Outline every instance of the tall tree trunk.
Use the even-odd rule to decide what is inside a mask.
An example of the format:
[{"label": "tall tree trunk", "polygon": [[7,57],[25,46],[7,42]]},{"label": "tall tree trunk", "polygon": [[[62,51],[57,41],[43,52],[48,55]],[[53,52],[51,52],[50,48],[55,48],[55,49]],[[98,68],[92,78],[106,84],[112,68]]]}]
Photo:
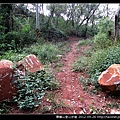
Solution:
[{"label": "tall tree trunk", "polygon": [[38,8],[38,4],[36,4],[36,29],[37,37],[40,37],[40,33],[39,20],[39,15]]},{"label": "tall tree trunk", "polygon": [[56,18],[55,25],[57,29],[58,27],[58,19],[60,15],[57,15]]},{"label": "tall tree trunk", "polygon": [[38,8],[38,4],[36,4],[36,29],[39,29],[39,15]]},{"label": "tall tree trunk", "polygon": [[47,23],[49,27],[52,17],[53,19],[54,9],[55,11],[55,6],[53,4],[50,16],[48,19]]},{"label": "tall tree trunk", "polygon": [[42,18],[42,22],[44,22],[44,14],[43,3],[41,4],[42,8],[42,14],[43,14]]},{"label": "tall tree trunk", "polygon": [[115,41],[118,39],[119,35],[119,20],[120,8],[120,3],[117,11],[117,14],[115,16],[114,29],[114,35]]},{"label": "tall tree trunk", "polygon": [[106,7],[107,14],[107,18],[109,13],[108,5],[107,3],[107,9]]},{"label": "tall tree trunk", "polygon": [[72,10],[71,15],[72,21],[71,22],[74,29],[74,14],[75,8],[74,10],[75,3],[72,3]]},{"label": "tall tree trunk", "polygon": [[86,39],[87,32],[87,28],[89,19],[87,19],[85,26],[84,36]]},{"label": "tall tree trunk", "polygon": [[114,28],[114,32],[115,42],[118,38],[118,32],[119,34],[118,27],[118,17],[120,16],[116,15],[115,14],[115,19]]}]

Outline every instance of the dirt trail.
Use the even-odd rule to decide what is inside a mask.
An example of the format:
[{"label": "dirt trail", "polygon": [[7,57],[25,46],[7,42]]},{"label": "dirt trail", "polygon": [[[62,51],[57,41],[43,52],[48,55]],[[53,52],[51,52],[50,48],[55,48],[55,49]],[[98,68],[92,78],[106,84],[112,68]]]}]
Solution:
[{"label": "dirt trail", "polygon": [[82,46],[80,49],[81,52],[78,53],[77,50],[78,41],[76,40],[80,39],[75,37],[70,37],[71,47],[71,51],[67,53],[64,57],[63,59],[62,57],[62,63],[63,61],[64,65],[65,66],[61,67],[62,72],[58,72],[55,74],[60,83],[61,86],[59,91],[55,94],[57,94],[56,96],[60,98],[63,103],[70,107],[70,109],[60,108],[57,109],[56,113],[60,114],[90,114],[92,110],[89,110],[93,108],[102,109],[106,106],[106,102],[101,95],[97,95],[99,96],[93,94],[87,93],[84,89],[82,84],[80,84],[79,76],[81,75],[82,76],[87,77],[87,75],[81,72],[76,72],[72,71],[72,64],[77,56],[83,56],[82,51],[83,49],[87,49],[89,47],[85,46]]},{"label": "dirt trail", "polygon": [[[88,50],[88,45],[81,46],[79,52],[77,51],[78,41],[81,38],[74,37],[70,37],[69,39],[70,43],[71,51],[70,51],[64,55],[61,59],[62,60],[57,62],[62,62],[64,65],[60,68],[61,70],[61,72],[58,71],[57,68],[54,68],[56,78],[57,78],[60,84],[60,88],[57,90],[50,91],[50,92],[55,93],[54,99],[56,103],[64,102],[60,106],[56,106],[56,109],[55,107],[53,112],[53,110],[48,111],[48,113],[43,113],[46,114],[96,114],[100,113],[100,114],[104,112],[104,114],[115,113],[113,112],[119,113],[107,106],[111,103],[111,102],[120,104],[120,100],[110,97],[103,92],[101,91],[97,92],[97,94],[92,94],[91,92],[87,92],[84,88],[83,84],[80,81],[79,76],[83,76],[85,79],[87,76],[88,75],[84,72],[74,72],[72,69],[72,64],[77,57],[78,56],[84,57],[82,51],[84,50]],[[13,105],[13,111],[12,109],[11,114],[17,113],[23,114],[21,113],[34,114],[41,114],[41,108],[45,107],[47,104],[47,106],[51,106],[54,104],[50,101],[49,101],[47,96],[42,99],[42,102],[38,109],[35,110],[31,112],[29,111],[24,111],[17,108],[15,104],[15,108]],[[89,90],[91,91],[90,88],[95,86],[89,86]]]}]

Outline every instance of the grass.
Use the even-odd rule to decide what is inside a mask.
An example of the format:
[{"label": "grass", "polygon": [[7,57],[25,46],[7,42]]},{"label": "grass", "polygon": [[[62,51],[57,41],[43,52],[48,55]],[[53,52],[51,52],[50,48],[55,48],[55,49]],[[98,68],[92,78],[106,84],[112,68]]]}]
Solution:
[{"label": "grass", "polygon": [[63,41],[61,42],[57,42],[56,45],[57,45],[59,50],[58,49],[58,54],[61,55],[63,55],[71,50],[70,46],[70,42],[68,41]]},{"label": "grass", "polygon": [[[50,112],[55,113],[57,108],[60,108],[58,107],[63,108],[69,108],[70,110],[69,106],[66,106],[62,100],[57,96],[56,97],[56,92],[48,92],[46,96],[47,96],[47,100],[52,104],[49,106],[44,106],[42,110],[41,111],[44,115],[45,112],[49,112],[50,114]],[[47,109],[46,110],[46,108],[47,108]]]},{"label": "grass", "polygon": [[87,57],[84,56],[80,57],[82,56],[78,56],[76,60],[73,62],[72,67],[73,71],[80,72],[86,71],[87,67],[86,69],[87,63]]}]

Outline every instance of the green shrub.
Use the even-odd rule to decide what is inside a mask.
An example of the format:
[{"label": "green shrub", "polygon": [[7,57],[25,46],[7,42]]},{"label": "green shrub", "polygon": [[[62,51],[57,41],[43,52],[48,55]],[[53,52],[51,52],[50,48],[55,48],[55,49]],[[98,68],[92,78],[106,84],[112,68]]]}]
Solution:
[{"label": "green shrub", "polygon": [[38,54],[39,55],[37,55],[39,59],[40,59],[42,63],[46,64],[50,62],[51,62],[51,63],[56,61],[57,59],[57,53],[58,49],[57,46],[54,45],[50,43],[50,44],[47,45],[47,44],[42,45],[41,48],[40,50],[39,48]]},{"label": "green shrub", "polygon": [[25,48],[24,51],[29,54],[36,54],[34,55],[38,56],[39,60],[44,64],[48,64],[50,62],[55,62],[57,59],[58,47],[54,45],[51,43],[45,43],[41,45],[40,45],[37,43],[33,45],[29,48]]},{"label": "green shrub", "polygon": [[93,45],[94,41],[94,38],[88,38],[85,40],[79,40],[79,41],[78,47],[80,48],[82,46],[86,45],[90,44],[88,45]]},{"label": "green shrub", "polygon": [[2,51],[11,50],[12,48],[12,50],[16,49],[18,43],[19,44],[20,43],[19,39],[20,37],[18,32],[13,31],[11,32],[6,33],[8,34],[3,34],[1,38],[0,43],[1,43],[0,48]]},{"label": "green shrub", "polygon": [[0,59],[6,59],[10,60],[14,62],[17,62],[22,59],[29,54],[25,53],[16,53],[15,51],[11,50],[4,52],[4,55],[0,56]]},{"label": "green shrub", "polygon": [[119,46],[114,45],[114,46],[109,47],[106,49],[101,49],[92,54],[91,58],[89,58],[88,69],[89,67],[88,71],[89,75],[94,79],[95,77],[95,81],[96,81],[101,73],[102,72],[107,69],[110,65],[115,64],[120,64],[120,46],[118,45]]},{"label": "green shrub", "polygon": [[112,40],[108,39],[108,37],[106,33],[101,33],[99,32],[96,36],[95,34],[94,40],[95,48],[99,49],[103,49],[108,47],[112,45],[112,43],[113,45]]},{"label": "green shrub", "polygon": [[49,41],[54,41],[52,40],[58,41],[60,39],[64,40],[68,39],[68,36],[61,30],[57,28],[55,28],[55,27],[51,22],[48,26],[48,23],[42,23],[41,26],[40,30],[41,34],[41,36],[45,38],[45,39]]},{"label": "green shrub", "polygon": [[97,28],[99,33],[103,33],[108,34],[108,31],[111,31],[113,34],[114,21],[110,20],[109,17],[106,17],[101,19],[100,17],[99,22],[97,26]]},{"label": "green shrub", "polygon": [[[18,77],[15,81],[15,83],[18,89],[18,93],[15,97],[14,95],[14,101],[18,103],[19,108],[24,109],[32,109],[39,106],[41,104],[40,100],[44,97],[45,93],[45,90],[51,90],[53,88],[58,88],[59,86],[59,85],[55,80],[55,78],[53,78],[53,75],[46,72],[47,71],[41,70],[43,71],[39,71],[34,73],[30,73],[28,74],[27,72],[27,75]],[[17,75],[13,75],[17,77],[19,75],[15,74]]]}]

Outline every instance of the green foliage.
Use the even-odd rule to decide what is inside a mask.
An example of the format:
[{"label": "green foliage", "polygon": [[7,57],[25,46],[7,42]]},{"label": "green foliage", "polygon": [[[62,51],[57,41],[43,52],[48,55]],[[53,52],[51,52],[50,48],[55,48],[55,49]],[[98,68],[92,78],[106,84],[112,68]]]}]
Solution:
[{"label": "green foliage", "polygon": [[43,23],[41,26],[40,33],[41,31],[41,36],[50,41],[56,40],[57,42],[59,39],[66,40],[68,38],[65,34],[64,32],[57,28],[55,28],[55,26],[51,23]]},{"label": "green foliage", "polygon": [[113,43],[112,39],[111,41],[109,34],[108,36],[108,32],[109,30],[112,34],[113,30],[112,32],[113,28],[113,21],[109,20],[107,17],[103,19],[100,19],[98,26],[97,24],[98,30],[98,31],[97,35],[94,36],[94,40],[95,48],[99,49],[103,49],[108,47],[112,45]]},{"label": "green foliage", "polygon": [[103,49],[108,47],[112,45],[113,43],[113,41],[109,39],[108,38],[107,34],[103,33],[101,33],[99,32],[98,34],[94,36],[94,40],[95,48],[99,49]]},{"label": "green foliage", "polygon": [[[23,48],[23,47],[28,45],[31,44],[36,41],[36,37],[35,39],[36,35],[35,30],[32,30],[31,26],[30,26],[29,22],[26,18],[22,19],[20,16],[19,19],[18,19],[14,17],[14,23],[16,24],[14,28],[14,30],[10,31],[5,34],[4,33],[4,32],[1,33],[0,38],[0,47],[1,51],[5,52],[3,51],[13,50],[17,50],[18,52],[18,50]],[[3,27],[2,28],[3,30]]]},{"label": "green foliage", "polygon": [[26,48],[25,51],[29,54],[36,54],[34,55],[38,56],[39,60],[44,64],[47,64],[51,62],[55,62],[57,59],[58,47],[54,45],[51,43],[43,43],[45,44],[40,44],[42,45],[38,44],[33,45],[29,48]]},{"label": "green foliage", "polygon": [[59,54],[61,55],[62,53],[62,55],[70,51],[71,50],[69,41],[63,41],[61,42],[57,42],[56,44],[58,47],[59,48],[58,53]]},{"label": "green foliage", "polygon": [[18,32],[12,31],[10,32],[9,32],[6,34],[2,35],[1,43],[0,48],[1,46],[1,50],[6,51],[7,50],[11,50],[12,48],[12,50],[16,49],[17,45],[17,43],[20,43],[19,39],[20,37]]},{"label": "green foliage", "polygon": [[10,108],[7,104],[7,102],[5,101],[1,101],[0,104],[0,114],[4,114],[5,112],[5,114],[10,112],[9,108],[10,110]]},{"label": "green foliage", "polygon": [[114,32],[111,30],[113,30],[114,22],[110,20],[109,19],[107,16],[106,18],[100,19],[100,20],[97,26],[98,30],[98,32],[108,34],[108,31]]},{"label": "green foliage", "polygon": [[87,57],[81,57],[79,56],[74,62],[72,65],[73,70],[76,71],[77,71],[81,72],[86,70],[86,67],[88,63],[87,62]]},{"label": "green foliage", "polygon": [[57,59],[57,50],[58,50],[57,46],[50,44],[49,45],[45,44],[43,45],[42,45],[40,50],[38,52],[38,57],[41,61],[41,62],[45,64],[45,63],[50,62],[52,63],[56,61]]},{"label": "green foliage", "polygon": [[[59,85],[55,80],[55,78],[54,80],[52,73],[51,75],[45,71],[43,70],[41,71],[39,71],[34,73],[30,73],[24,76],[19,76],[16,81],[15,79],[15,84],[17,85],[18,91],[17,90],[18,94],[17,96],[14,96],[14,101],[18,103],[19,108],[24,109],[32,109],[39,106],[41,104],[40,100],[44,97],[45,93],[45,90],[51,90],[53,88],[58,88],[59,86]],[[16,74],[15,76],[17,76]]]},{"label": "green foliage", "polygon": [[93,78],[91,79],[94,79],[96,82],[98,78],[101,73],[102,72],[107,69],[110,65],[115,64],[120,64],[120,51],[119,53],[120,49],[120,46],[119,45],[116,45],[109,47],[106,49],[101,49],[92,54],[91,58],[89,58],[89,62],[88,69],[89,67],[88,71],[89,75]]}]

